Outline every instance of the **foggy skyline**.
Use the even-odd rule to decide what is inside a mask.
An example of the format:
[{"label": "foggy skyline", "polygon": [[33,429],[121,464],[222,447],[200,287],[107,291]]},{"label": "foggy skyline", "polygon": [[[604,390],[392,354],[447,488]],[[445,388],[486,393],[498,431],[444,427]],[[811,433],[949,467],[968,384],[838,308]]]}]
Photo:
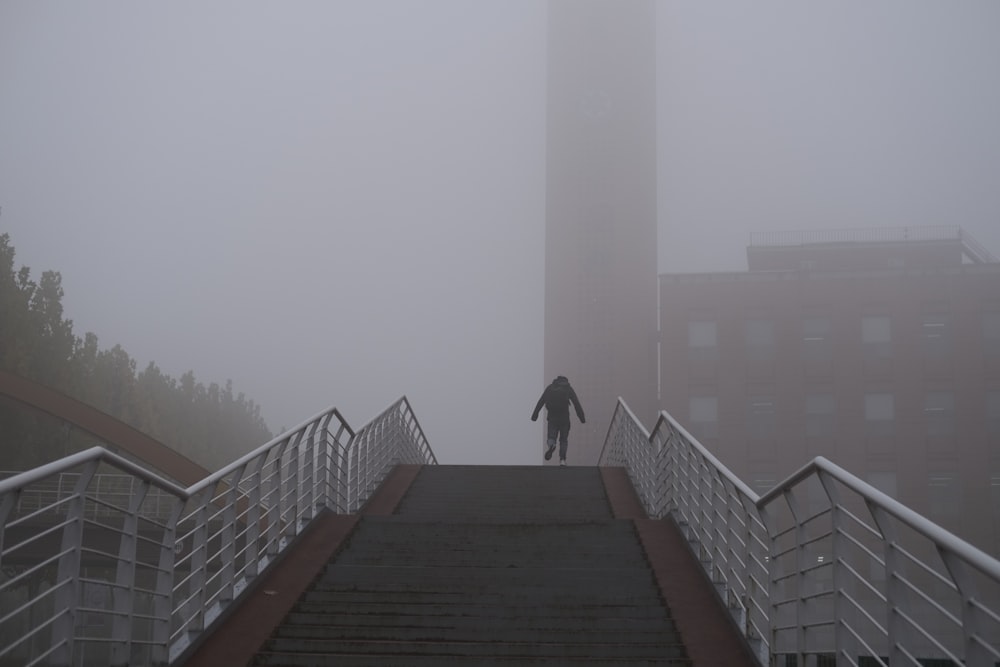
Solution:
[{"label": "foggy skyline", "polygon": [[[191,368],[202,383],[227,381],[258,403],[273,431],[336,404],[355,428],[406,393],[441,463],[537,463],[543,436],[529,413],[548,379],[542,376],[545,178],[545,4],[530,2],[183,3],[166,5],[8,1],[0,6],[0,231],[10,232],[18,266],[62,272],[64,307],[78,337],[93,330],[104,349],[120,343],[143,369],[151,360],[175,379]],[[959,224],[996,255],[1000,248],[1000,4],[987,0],[948,3],[895,1],[880,3],[658,3],[659,271],[744,270],[749,231]]]}]

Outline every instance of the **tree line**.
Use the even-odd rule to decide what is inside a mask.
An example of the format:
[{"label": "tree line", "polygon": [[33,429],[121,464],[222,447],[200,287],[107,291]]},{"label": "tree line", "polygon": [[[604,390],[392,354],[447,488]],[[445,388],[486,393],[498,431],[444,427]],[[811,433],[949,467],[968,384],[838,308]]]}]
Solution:
[{"label": "tree line", "polygon": [[[7,233],[0,234],[0,368],[43,384],[86,403],[130,425],[173,448],[209,470],[215,470],[273,437],[261,415],[260,405],[233,390],[232,382],[201,384],[190,370],[177,379],[163,373],[153,361],[137,372],[136,362],[121,345],[101,350],[96,334],[88,332],[82,337],[75,336],[72,321],[64,318],[62,301],[64,292],[59,271],[44,271],[36,283],[28,267],[15,268],[15,249]],[[26,409],[13,401],[2,400],[0,406],[0,470],[25,470],[96,444],[93,437],[51,417]]]}]

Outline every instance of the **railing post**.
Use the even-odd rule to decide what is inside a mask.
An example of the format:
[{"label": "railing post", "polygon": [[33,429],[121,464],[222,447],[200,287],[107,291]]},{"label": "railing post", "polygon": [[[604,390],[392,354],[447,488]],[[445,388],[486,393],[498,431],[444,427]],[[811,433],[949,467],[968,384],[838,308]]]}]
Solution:
[{"label": "railing post", "polygon": [[656,476],[658,489],[657,493],[658,499],[657,518],[661,518],[670,514],[675,504],[673,500],[675,491],[676,469],[676,463],[669,431],[666,436],[662,435],[654,435],[657,448],[656,457]]},{"label": "railing post", "polygon": [[308,428],[308,434],[305,438],[305,445],[302,457],[303,470],[300,485],[301,492],[300,521],[300,531],[316,514],[315,500],[315,487],[316,483],[315,474],[316,469],[315,460],[317,450],[316,439],[319,422],[314,422]]},{"label": "railing post", "polygon": [[719,492],[720,476],[707,465],[702,465],[707,477],[708,489],[707,508],[710,514],[707,518],[709,531],[705,538],[711,565],[710,573],[713,584],[722,600],[728,603],[724,570],[727,559],[723,549],[724,540],[721,538],[725,531],[725,526],[722,520],[725,515],[718,506],[721,494]]},{"label": "railing post", "polygon": [[[771,638],[768,627],[760,627],[756,626],[757,599],[762,598],[768,601],[770,595],[769,582],[760,582],[758,576],[769,577],[770,554],[760,554],[761,544],[769,544],[762,539],[758,539],[755,530],[764,530],[766,535],[767,528],[761,513],[750,499],[742,494],[738,496],[746,522],[746,543],[747,547],[746,558],[747,598],[744,603],[747,613],[746,637],[754,649],[758,661],[763,665],[769,665],[769,651]],[[769,613],[765,619],[771,618]]]},{"label": "railing post", "polygon": [[259,572],[259,548],[258,544],[262,530],[262,523],[266,520],[262,515],[263,492],[262,487],[262,470],[267,457],[261,456],[252,462],[247,479],[247,486],[246,543],[243,556],[243,567],[248,580],[256,577]]},{"label": "railing post", "polygon": [[349,502],[351,482],[351,466],[350,459],[354,441],[357,436],[352,434],[346,443],[341,444],[339,440],[335,449],[337,456],[336,482],[337,494],[336,511],[340,514],[346,514],[350,512]]},{"label": "railing post", "polygon": [[708,489],[709,508],[705,509],[706,494],[705,487],[707,482],[711,487],[711,480],[706,480],[706,472],[700,455],[693,457],[695,485],[693,489],[696,506],[697,523],[700,527],[698,545],[701,559],[707,572],[714,583],[716,577],[712,571],[713,554],[710,535],[713,529],[713,522],[711,500],[711,488]]},{"label": "railing post", "polygon": [[675,495],[676,491],[677,467],[676,453],[673,443],[672,433],[668,431],[666,435],[655,435],[658,449],[658,477],[661,481],[659,516],[668,516],[676,507]]},{"label": "railing post", "polygon": [[7,522],[21,495],[21,490],[16,491],[0,496],[0,567],[4,566],[3,557],[3,539],[6,528]]},{"label": "railing post", "polygon": [[113,613],[111,641],[111,665],[115,667],[128,665],[131,658],[132,642],[132,628],[134,620],[134,609],[136,582],[136,555],[138,536],[139,513],[150,487],[149,481],[139,480],[137,485],[133,486],[133,491],[123,523],[117,562],[115,585],[112,591]]},{"label": "railing post", "polygon": [[996,658],[986,649],[985,638],[981,635],[986,628],[982,627],[981,614],[976,610],[975,587],[967,565],[958,558],[950,551],[939,545],[938,550],[939,555],[950,574],[961,598],[962,608],[962,620],[964,657],[966,665],[986,665],[995,664]]},{"label": "railing post", "polygon": [[299,531],[299,511],[301,500],[301,493],[300,482],[301,474],[300,470],[301,464],[300,451],[305,429],[301,429],[293,436],[288,458],[288,478],[282,486],[282,504],[285,498],[289,498],[290,505],[287,509],[290,513],[285,528],[284,535],[289,539],[293,538]]},{"label": "railing post", "polygon": [[318,489],[313,501],[316,503],[317,511],[321,508],[331,507],[331,447],[335,447],[335,442],[332,446],[329,440],[330,436],[329,425],[333,417],[332,411],[324,417],[318,428],[315,455],[317,459],[316,482]]},{"label": "railing post", "polygon": [[359,437],[352,440],[352,444],[348,454],[349,485],[348,504],[348,513],[353,513],[358,509],[361,486],[363,482],[361,478],[363,473],[363,462],[367,448],[367,441],[370,436],[370,431],[364,431]]},{"label": "railing post", "polygon": [[54,598],[56,610],[64,610],[57,613],[52,625],[52,646],[55,647],[51,657],[51,666],[61,667],[70,665],[73,657],[76,653],[75,635],[81,589],[80,576],[86,491],[97,469],[98,462],[90,461],[82,469],[75,484],[72,499],[67,506],[66,524],[63,528],[56,580],[54,584],[55,592]]},{"label": "railing post", "polygon": [[194,635],[205,629],[204,619],[207,577],[208,547],[208,518],[214,486],[209,485],[194,499],[197,510],[190,514],[195,525],[191,535],[191,550],[190,565],[191,569],[188,582],[187,599],[185,606],[190,612],[184,615],[193,620],[187,627],[187,634]]},{"label": "railing post", "polygon": [[265,556],[269,562],[275,557],[280,550],[282,519],[282,499],[284,488],[283,474],[284,470],[283,460],[288,441],[287,437],[275,447],[274,454],[269,463],[274,467],[274,472],[268,478],[268,489],[266,493],[267,519],[267,545],[265,551]]},{"label": "railing post", "polygon": [[846,557],[846,545],[843,536],[844,524],[839,493],[835,481],[821,469],[817,475],[830,503],[831,535],[832,582],[833,594],[834,639],[837,667],[851,667],[856,664],[858,655],[857,643],[847,628],[854,625],[851,621],[855,610],[845,598],[848,592],[844,590],[850,581],[843,570]]},{"label": "railing post", "polygon": [[169,647],[174,607],[175,579],[175,561],[185,545],[176,543],[176,527],[187,501],[175,496],[164,527],[164,534],[159,549],[159,554],[152,608],[152,646],[150,660],[150,665],[163,665],[169,661]]},{"label": "railing post", "polygon": [[887,641],[888,656],[890,664],[904,664],[909,658],[903,648],[907,624],[900,614],[899,610],[907,598],[903,569],[905,561],[898,551],[897,531],[890,515],[873,503],[866,501],[866,505],[881,534],[883,551],[885,584]]},{"label": "railing post", "polygon": [[406,441],[404,434],[406,430],[406,416],[401,409],[393,413],[392,424],[392,434],[391,441],[393,444],[385,454],[385,465],[390,466],[399,463],[401,450],[405,445]]},{"label": "railing post", "polygon": [[791,514],[795,529],[795,538],[796,544],[793,553],[793,566],[795,574],[790,583],[786,577],[785,586],[791,585],[795,593],[794,616],[796,629],[795,634],[795,646],[796,664],[802,666],[807,665],[807,646],[806,603],[803,597],[805,591],[803,571],[803,558],[806,541],[806,532],[800,516],[801,510],[791,489],[786,489],[782,495]]},{"label": "railing post", "polygon": [[779,580],[781,573],[777,563],[778,546],[777,541],[778,530],[766,506],[758,506],[758,512],[767,537],[767,553],[765,557],[767,584],[767,624],[764,642],[768,645],[769,662],[771,667],[775,667],[776,652],[779,648],[778,638],[780,593]]},{"label": "railing post", "polygon": [[234,574],[236,570],[236,565],[235,561],[236,549],[235,541],[236,537],[237,509],[241,493],[240,486],[245,467],[241,467],[234,470],[229,482],[229,487],[225,494],[226,499],[222,512],[222,524],[220,532],[220,564],[218,601],[223,606],[234,599]]}]

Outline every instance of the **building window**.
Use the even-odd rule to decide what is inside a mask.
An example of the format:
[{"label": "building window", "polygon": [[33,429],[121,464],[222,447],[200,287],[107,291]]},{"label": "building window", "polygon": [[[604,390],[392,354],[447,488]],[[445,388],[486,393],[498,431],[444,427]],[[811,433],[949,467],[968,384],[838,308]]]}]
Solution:
[{"label": "building window", "polygon": [[1000,474],[992,474],[990,481],[990,514],[1000,520]]},{"label": "building window", "polygon": [[993,518],[994,535],[994,539],[1000,541],[1000,474],[995,472],[990,476],[989,497],[990,506],[987,514]]},{"label": "building window", "polygon": [[892,353],[891,325],[889,316],[877,315],[862,317],[862,340],[865,358],[870,361],[874,359],[878,359],[890,357]]},{"label": "building window", "polygon": [[929,392],[925,395],[924,408],[924,415],[927,435],[949,435],[953,433],[954,427],[954,398],[952,392],[942,391]]},{"label": "building window", "polygon": [[748,436],[755,439],[767,439],[774,437],[775,427],[775,403],[772,395],[753,395],[748,398],[746,423]]},{"label": "building window", "polygon": [[805,399],[805,425],[806,435],[812,437],[833,436],[835,431],[836,398],[831,394],[808,394]]},{"label": "building window", "polygon": [[986,404],[985,408],[986,428],[987,433],[995,436],[1000,435],[1000,391],[988,391],[986,394]]},{"label": "building window", "polygon": [[866,344],[883,344],[891,342],[891,332],[890,317],[881,315],[873,315],[862,317],[862,342]]},{"label": "building window", "polygon": [[692,377],[697,377],[704,380],[711,378],[717,373],[718,352],[717,341],[717,325],[715,321],[710,319],[697,319],[688,321],[688,343],[687,354],[688,370]]},{"label": "building window", "polygon": [[880,491],[893,498],[897,498],[897,476],[896,472],[890,471],[872,471],[867,474],[867,482]]},{"label": "building window", "polygon": [[986,340],[1000,342],[1000,312],[986,312],[983,316],[983,338]]},{"label": "building window", "polygon": [[775,487],[777,479],[773,475],[766,473],[759,473],[753,477],[752,486],[751,484],[753,490],[760,495],[766,494],[769,491]]},{"label": "building window", "polygon": [[803,340],[806,342],[826,342],[829,338],[831,325],[829,319],[824,317],[811,317],[803,320],[802,325]]},{"label": "building window", "polygon": [[718,433],[718,399],[714,396],[695,396],[690,398],[689,407],[689,417],[692,425],[692,429],[696,437],[716,437]]},{"label": "building window", "polygon": [[746,346],[752,348],[773,347],[774,343],[774,331],[773,322],[769,320],[751,320],[746,323]]},{"label": "building window", "polygon": [[940,358],[950,353],[951,339],[948,315],[926,315],[923,320],[921,334],[922,342],[925,355],[934,358]]},{"label": "building window", "polygon": [[894,396],[889,393],[865,393],[865,417],[867,430],[873,434],[892,434],[894,417]]},{"label": "building window", "polygon": [[865,393],[865,415],[866,421],[872,422],[885,421],[892,421],[894,418],[894,399],[892,394],[888,393]]},{"label": "building window", "polygon": [[830,355],[830,334],[831,326],[828,318],[818,317],[803,319],[802,326],[803,354],[805,359],[827,359]]},{"label": "building window", "polygon": [[932,473],[928,476],[928,494],[929,512],[932,518],[947,519],[953,519],[960,516],[962,503],[961,486],[958,482],[957,475],[951,471]]},{"label": "building window", "polygon": [[717,345],[717,330],[715,321],[700,320],[688,322],[688,346],[694,348],[715,348]]},{"label": "building window", "polygon": [[983,347],[985,355],[994,359],[1000,358],[1000,312],[995,311],[984,313],[982,330],[983,340]]},{"label": "building window", "polygon": [[745,339],[747,351],[747,360],[751,362],[758,361],[769,361],[773,359],[775,354],[774,341],[774,326],[771,320],[747,320],[745,327]]}]

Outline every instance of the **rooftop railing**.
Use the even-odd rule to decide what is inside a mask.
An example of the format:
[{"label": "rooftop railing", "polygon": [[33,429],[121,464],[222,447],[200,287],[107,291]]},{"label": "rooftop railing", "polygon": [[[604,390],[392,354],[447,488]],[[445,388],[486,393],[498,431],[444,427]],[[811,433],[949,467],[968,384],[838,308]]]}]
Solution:
[{"label": "rooftop railing", "polygon": [[[47,665],[166,665],[178,659],[320,512],[355,513],[397,463],[437,463],[405,396],[359,430],[353,430],[335,407],[328,409],[265,444],[193,486],[184,488],[98,446],[0,482],[0,664]],[[108,479],[117,479],[114,491],[108,493]],[[131,478],[126,495],[122,477]]]},{"label": "rooftop railing", "polygon": [[773,231],[750,232],[749,248],[786,247],[796,247],[825,244],[882,243],[924,242],[933,241],[953,241],[960,242],[967,257],[975,263],[993,263],[1000,261],[975,239],[958,225],[940,225],[932,226],[892,227],[857,229],[821,230]]},{"label": "rooftop railing", "polygon": [[761,664],[812,664],[897,666],[901,665],[956,664],[987,667],[1000,661],[1000,562],[820,456],[761,496],[756,495],[665,411],[649,435],[620,398],[601,457],[601,465],[625,466],[650,517],[675,519]]},{"label": "rooftop railing", "polygon": [[962,231],[959,226],[934,226],[893,227],[858,229],[773,231],[750,232],[750,247],[774,247],[837,243],[858,243],[962,240]]}]

